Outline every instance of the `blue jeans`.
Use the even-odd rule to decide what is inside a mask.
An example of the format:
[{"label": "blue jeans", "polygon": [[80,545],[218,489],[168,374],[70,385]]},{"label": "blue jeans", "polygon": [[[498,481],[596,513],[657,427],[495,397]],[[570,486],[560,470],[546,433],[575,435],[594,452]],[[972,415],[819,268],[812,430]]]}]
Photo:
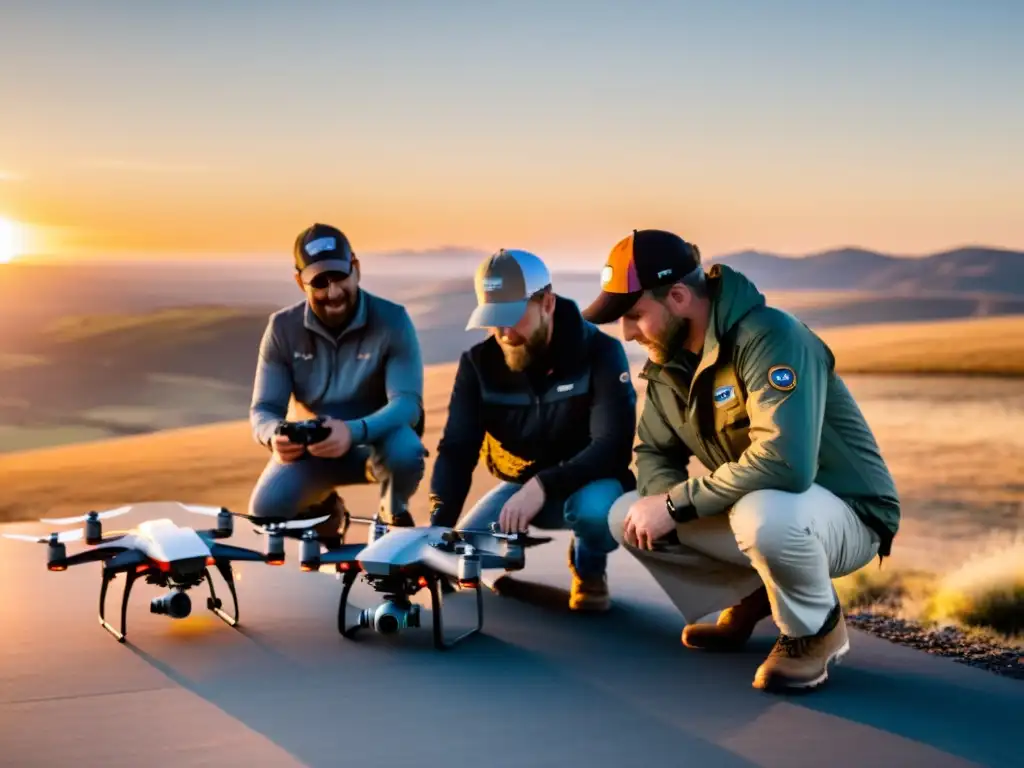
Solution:
[{"label": "blue jeans", "polygon": [[[608,524],[608,515],[613,503],[625,492],[620,482],[613,479],[602,479],[593,482],[578,490],[562,503],[547,501],[530,524],[539,529],[555,530],[570,529],[573,533],[573,564],[580,578],[600,576],[605,572],[608,554],[617,548],[618,544],[611,534]],[[455,529],[487,529],[490,524],[498,521],[502,507],[522,486],[516,483],[502,482],[486,494],[456,524]]]}]

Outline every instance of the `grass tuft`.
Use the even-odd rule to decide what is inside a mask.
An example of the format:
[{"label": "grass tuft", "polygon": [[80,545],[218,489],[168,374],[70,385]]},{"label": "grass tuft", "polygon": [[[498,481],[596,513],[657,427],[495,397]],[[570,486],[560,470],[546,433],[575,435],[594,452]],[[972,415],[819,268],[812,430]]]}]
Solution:
[{"label": "grass tuft", "polygon": [[980,637],[994,639],[1002,643],[1024,647],[1024,536],[985,545],[978,553],[948,572],[935,574],[921,571],[898,569],[879,569],[875,563],[834,582],[845,610],[881,613],[912,621],[931,628],[953,627]]}]

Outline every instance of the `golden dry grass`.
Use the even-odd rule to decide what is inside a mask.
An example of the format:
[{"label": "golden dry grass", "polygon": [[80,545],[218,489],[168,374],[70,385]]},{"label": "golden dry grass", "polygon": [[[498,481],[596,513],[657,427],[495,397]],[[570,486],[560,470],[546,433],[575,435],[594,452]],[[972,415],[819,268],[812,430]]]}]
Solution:
[{"label": "golden dry grass", "polygon": [[832,348],[836,355],[838,368],[845,373],[899,373],[1024,376],[1024,316],[1010,316],[907,323],[898,323],[824,329],[818,333]]},{"label": "golden dry grass", "polygon": [[931,627],[954,627],[1024,649],[1024,539],[1019,536],[994,537],[987,545],[979,545],[970,557],[946,571],[928,571],[905,568],[878,569],[874,563],[833,583],[847,612],[861,610],[874,611],[910,620]]},{"label": "golden dry grass", "polygon": [[[218,424],[5,454],[0,454],[0,476],[5,480],[0,502],[0,522],[37,519],[41,517],[79,514],[90,509],[103,509],[125,503],[168,499],[226,506],[238,510],[246,510],[250,491],[270,455],[251,439],[247,422],[235,421]],[[445,416],[454,366],[448,365],[427,370],[426,403],[428,426],[425,436],[431,464]],[[355,488],[346,497],[355,507],[374,504],[371,488]],[[426,514],[426,484],[414,500],[413,513],[421,520]],[[488,477],[479,472],[480,481],[485,487]]]}]

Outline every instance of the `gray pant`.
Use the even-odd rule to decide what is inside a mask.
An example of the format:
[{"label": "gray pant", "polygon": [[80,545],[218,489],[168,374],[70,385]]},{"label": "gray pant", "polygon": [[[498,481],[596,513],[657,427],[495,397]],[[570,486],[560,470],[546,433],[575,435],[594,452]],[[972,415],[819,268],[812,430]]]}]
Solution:
[{"label": "gray pant", "polygon": [[409,498],[415,494],[424,475],[426,450],[416,432],[407,425],[387,435],[378,444],[353,446],[347,454],[339,458],[319,458],[308,454],[296,461],[283,464],[271,458],[253,489],[249,504],[249,514],[261,518],[293,518],[324,499],[335,487],[379,482],[381,486],[381,513],[385,520],[391,519],[407,510]]},{"label": "gray pant", "polygon": [[747,494],[726,513],[675,526],[680,544],[661,552],[638,549],[623,541],[624,521],[631,503],[639,497],[634,491],[619,498],[609,512],[609,529],[618,542],[644,566],[682,614],[687,624],[732,605],[764,584],[766,588],[775,622],[781,631],[793,637],[817,633],[837,599],[831,580],[851,573],[868,564],[879,552],[879,536],[864,524],[847,504],[818,484],[799,494],[773,490],[760,490]]}]

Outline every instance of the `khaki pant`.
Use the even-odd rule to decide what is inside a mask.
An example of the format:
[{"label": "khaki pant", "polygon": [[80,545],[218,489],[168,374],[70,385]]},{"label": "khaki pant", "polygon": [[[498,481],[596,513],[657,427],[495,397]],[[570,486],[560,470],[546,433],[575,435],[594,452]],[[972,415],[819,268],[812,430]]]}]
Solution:
[{"label": "khaki pant", "polygon": [[676,526],[680,544],[661,551],[640,550],[622,541],[624,520],[631,504],[639,497],[635,491],[622,495],[609,511],[609,526],[614,538],[647,569],[682,614],[687,625],[735,604],[764,584],[771,604],[773,617],[781,632],[791,636],[804,636],[818,632],[837,600],[831,580],[853,572],[869,563],[876,556],[880,541],[876,533],[863,524],[847,504],[817,484],[801,494],[772,490],[750,492],[725,513]]}]

